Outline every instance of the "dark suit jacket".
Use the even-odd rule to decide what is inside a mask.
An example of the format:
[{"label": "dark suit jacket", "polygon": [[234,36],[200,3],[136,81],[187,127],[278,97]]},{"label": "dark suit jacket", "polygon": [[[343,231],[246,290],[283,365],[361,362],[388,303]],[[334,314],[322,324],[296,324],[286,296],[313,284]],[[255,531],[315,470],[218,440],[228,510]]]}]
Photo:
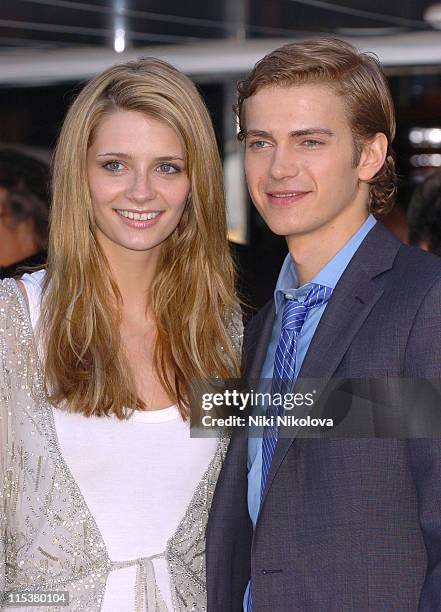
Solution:
[{"label": "dark suit jacket", "polygon": [[[247,440],[233,437],[216,490],[207,531],[208,612],[240,612],[246,583],[252,575],[254,612],[432,612],[441,610],[441,441],[437,439],[307,439],[294,436],[278,441],[254,535],[247,510]],[[441,259],[402,244],[378,222],[363,242],[338,283],[313,338],[300,372],[300,378],[329,377],[347,378],[422,377],[441,378]],[[259,378],[274,320],[274,305],[271,301],[255,317],[246,329],[244,342],[245,374],[251,378]]]}]

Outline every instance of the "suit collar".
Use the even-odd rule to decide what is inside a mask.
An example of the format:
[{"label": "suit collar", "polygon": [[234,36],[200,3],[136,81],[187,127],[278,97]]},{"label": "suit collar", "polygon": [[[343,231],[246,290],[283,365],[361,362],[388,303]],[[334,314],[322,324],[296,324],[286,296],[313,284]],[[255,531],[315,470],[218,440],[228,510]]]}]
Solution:
[{"label": "suit collar", "polygon": [[[339,336],[354,336],[346,333],[349,322],[355,332],[357,328],[353,308],[349,304],[355,301],[355,311],[360,311],[360,305],[368,305],[375,295],[376,285],[369,282],[391,268],[401,244],[379,221],[369,232],[350,262],[336,286],[315,334],[300,373],[301,377],[318,377],[323,369],[323,349],[328,345],[335,347],[335,342],[341,339],[343,348],[345,338]],[[255,380],[260,377],[272,331],[275,315],[274,300],[270,300],[255,316],[245,330],[245,361],[243,369],[246,378]],[[329,372],[335,359],[328,363]]]},{"label": "suit collar", "polygon": [[285,296],[288,292],[296,297],[298,292],[306,289],[310,283],[315,283],[334,289],[340,278],[343,272],[367,235],[377,222],[371,213],[359,228],[334,255],[314,276],[308,283],[300,287],[296,271],[296,267],[290,253],[288,253],[280,271],[274,294],[276,309],[276,315],[285,302]]},{"label": "suit collar", "polygon": [[401,244],[382,224],[377,223],[365,239],[347,267],[336,286],[312,340],[299,374],[301,378],[331,377],[367,316],[383,293],[383,289],[374,279],[392,268],[396,256]]},{"label": "suit collar", "polygon": [[357,251],[348,267],[348,271],[351,268],[351,264],[356,260],[356,265],[364,269],[369,278],[373,279],[384,272],[390,270],[393,266],[397,254],[402,244],[381,222],[378,222],[367,235]]}]

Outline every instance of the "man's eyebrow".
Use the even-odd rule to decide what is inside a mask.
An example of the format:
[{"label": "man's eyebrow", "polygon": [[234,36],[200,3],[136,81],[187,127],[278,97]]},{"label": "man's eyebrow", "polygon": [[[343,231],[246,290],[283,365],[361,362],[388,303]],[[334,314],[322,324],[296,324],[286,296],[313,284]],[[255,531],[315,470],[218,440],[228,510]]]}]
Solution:
[{"label": "man's eyebrow", "polygon": [[335,135],[330,129],[317,127],[310,127],[312,128],[307,128],[290,132],[290,136],[297,137],[301,137],[315,135],[326,135],[331,137]]},{"label": "man's eyebrow", "polygon": [[[309,128],[305,128],[300,130],[296,130],[289,132],[290,136],[297,137],[301,137],[315,135],[325,135],[331,137],[335,135],[330,129],[318,127],[313,127]],[[250,137],[269,138],[273,137],[271,133],[264,130],[251,129],[245,131],[245,138]]]},{"label": "man's eyebrow", "polygon": [[245,138],[250,137],[272,138],[272,133],[261,130],[258,130],[252,129],[251,130],[247,130],[244,132]]}]

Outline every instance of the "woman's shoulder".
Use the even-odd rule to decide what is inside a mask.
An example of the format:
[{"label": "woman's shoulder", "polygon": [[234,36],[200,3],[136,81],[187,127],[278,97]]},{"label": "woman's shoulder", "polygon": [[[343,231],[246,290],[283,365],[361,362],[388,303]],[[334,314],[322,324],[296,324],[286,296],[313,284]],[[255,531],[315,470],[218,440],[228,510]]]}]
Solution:
[{"label": "woman's shoulder", "polygon": [[12,278],[6,278],[0,280],[0,317],[4,318],[8,313],[12,307],[19,305],[20,299],[20,290],[16,280]]},{"label": "woman's shoulder", "polygon": [[43,285],[46,274],[46,271],[43,269],[30,273],[25,273],[20,277],[19,282],[25,290],[28,298],[29,302],[31,302],[31,296],[36,296],[40,297],[41,295]]},{"label": "woman's shoulder", "polygon": [[0,338],[3,346],[17,336],[18,333],[29,333],[29,310],[28,305],[23,288],[19,286],[17,280],[10,278],[0,280]]},{"label": "woman's shoulder", "polygon": [[29,311],[33,329],[35,329],[40,313],[40,309],[43,285],[46,274],[45,269],[30,273],[25,273],[18,281],[21,290],[25,297]]},{"label": "woman's shoulder", "polygon": [[24,296],[27,301],[29,300],[29,294],[41,294],[44,279],[46,274],[46,270],[39,270],[32,273],[26,273],[18,279],[11,278],[7,278],[0,280],[0,293],[2,301],[15,300],[19,299],[20,294]]}]

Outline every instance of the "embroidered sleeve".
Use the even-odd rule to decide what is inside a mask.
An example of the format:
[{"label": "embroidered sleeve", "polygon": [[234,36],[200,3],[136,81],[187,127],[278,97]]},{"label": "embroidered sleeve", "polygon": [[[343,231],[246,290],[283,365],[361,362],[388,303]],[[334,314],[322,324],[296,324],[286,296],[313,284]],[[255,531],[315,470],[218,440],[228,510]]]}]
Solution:
[{"label": "embroidered sleeve", "polygon": [[[96,524],[75,482],[65,464],[57,442],[51,407],[46,401],[31,323],[25,301],[15,281],[6,278],[0,285],[0,570],[0,589],[11,591],[41,590],[68,591],[70,599],[69,609],[98,612],[101,608],[110,563],[105,546]],[[53,606],[50,612],[63,612],[64,607]]]},{"label": "embroidered sleeve", "polygon": [[10,423],[9,415],[12,409],[12,393],[13,359],[14,351],[12,350],[15,339],[14,324],[14,298],[7,289],[5,282],[0,281],[0,596],[1,600],[6,588],[6,550],[7,542],[6,535],[8,510],[14,485],[8,460],[11,442]]}]

